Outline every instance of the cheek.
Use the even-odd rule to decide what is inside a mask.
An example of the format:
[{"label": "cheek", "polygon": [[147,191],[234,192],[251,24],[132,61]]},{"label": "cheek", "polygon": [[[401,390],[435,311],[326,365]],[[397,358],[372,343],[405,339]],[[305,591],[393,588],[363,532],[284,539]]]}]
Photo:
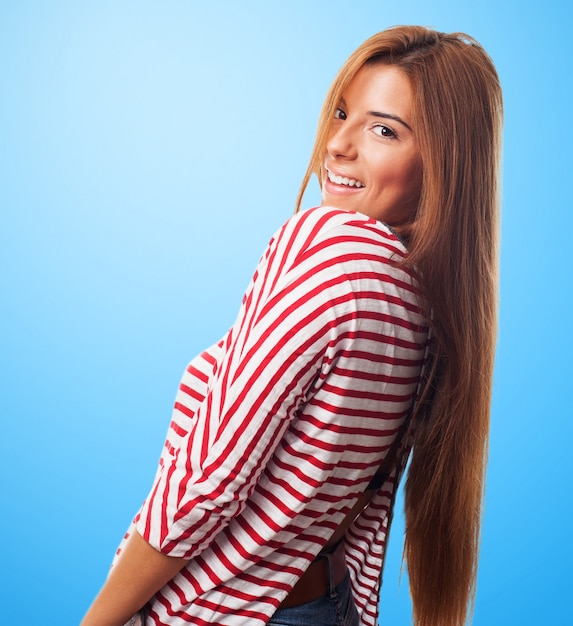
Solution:
[{"label": "cheek", "polygon": [[378,196],[379,200],[384,200],[391,203],[406,201],[410,202],[414,197],[419,198],[422,184],[422,164],[420,155],[417,149],[406,145],[403,150],[393,150],[380,154],[369,154],[370,191],[372,195]]}]

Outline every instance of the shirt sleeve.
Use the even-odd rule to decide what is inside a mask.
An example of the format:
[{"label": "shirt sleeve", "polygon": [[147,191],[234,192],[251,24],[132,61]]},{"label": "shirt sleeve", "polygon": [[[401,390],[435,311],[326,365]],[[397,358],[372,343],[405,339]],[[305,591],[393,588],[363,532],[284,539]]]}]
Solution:
[{"label": "shirt sleeve", "polygon": [[[291,219],[273,239],[261,260],[245,296],[236,322],[225,338],[220,360],[215,366],[204,397],[198,406],[189,430],[166,453],[137,523],[138,532],[155,548],[168,555],[191,558],[200,553],[243,507],[279,442],[300,408],[308,399],[330,346],[337,345],[348,321],[355,316],[354,282],[348,279],[348,270],[356,256],[356,246],[346,237],[324,237],[325,222],[305,214]],[[319,214],[326,222],[340,212]]]}]

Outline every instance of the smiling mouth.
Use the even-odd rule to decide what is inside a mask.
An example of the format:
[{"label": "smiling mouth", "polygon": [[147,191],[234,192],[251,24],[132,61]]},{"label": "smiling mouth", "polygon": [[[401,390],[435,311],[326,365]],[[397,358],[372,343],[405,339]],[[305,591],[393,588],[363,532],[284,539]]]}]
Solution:
[{"label": "smiling mouth", "polygon": [[361,188],[366,187],[363,183],[355,179],[339,176],[334,174],[326,168],[327,176],[329,181],[338,185],[344,185],[342,186]]}]

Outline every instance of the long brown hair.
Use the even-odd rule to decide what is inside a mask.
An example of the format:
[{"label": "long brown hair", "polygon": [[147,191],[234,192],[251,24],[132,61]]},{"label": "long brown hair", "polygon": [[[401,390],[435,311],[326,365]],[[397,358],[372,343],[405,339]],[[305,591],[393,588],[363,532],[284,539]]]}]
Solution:
[{"label": "long brown hair", "polygon": [[315,144],[297,202],[297,210],[312,173],[322,181],[322,168],[330,125],[344,89],[364,63],[394,64],[408,74],[413,90],[412,120],[423,162],[423,182],[418,210],[410,223],[401,229],[401,234],[408,242],[410,264],[418,275],[432,320],[432,352],[425,392],[414,422],[415,438],[406,487],[406,529],[405,552],[413,601],[414,621],[417,626],[458,626],[464,623],[474,603],[485,475],[497,315],[499,176],[503,111],[500,82],[491,59],[476,41],[463,33],[443,34],[419,26],[395,27],[371,37],[352,54],[335,79],[323,105]]}]

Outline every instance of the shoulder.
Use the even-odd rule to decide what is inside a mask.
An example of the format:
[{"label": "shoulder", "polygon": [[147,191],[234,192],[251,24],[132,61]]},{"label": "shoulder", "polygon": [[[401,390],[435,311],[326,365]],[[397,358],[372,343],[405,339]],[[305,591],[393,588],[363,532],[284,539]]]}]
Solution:
[{"label": "shoulder", "polygon": [[389,226],[360,213],[350,212],[332,207],[321,206],[303,211],[296,214],[286,221],[273,238],[272,242],[276,247],[291,258],[305,256],[312,252],[328,249],[329,254],[356,255],[358,259],[364,254],[373,254],[381,260],[385,259],[402,260],[407,256],[406,248]]},{"label": "shoulder", "polygon": [[322,301],[347,295],[349,299],[359,292],[374,294],[415,290],[412,274],[405,260],[407,256],[406,248],[388,226],[360,213],[354,213],[331,207],[318,207],[292,215],[274,235],[260,261],[245,299],[246,305],[253,300],[262,302],[288,292],[291,301],[300,292],[302,298],[317,297]]}]

